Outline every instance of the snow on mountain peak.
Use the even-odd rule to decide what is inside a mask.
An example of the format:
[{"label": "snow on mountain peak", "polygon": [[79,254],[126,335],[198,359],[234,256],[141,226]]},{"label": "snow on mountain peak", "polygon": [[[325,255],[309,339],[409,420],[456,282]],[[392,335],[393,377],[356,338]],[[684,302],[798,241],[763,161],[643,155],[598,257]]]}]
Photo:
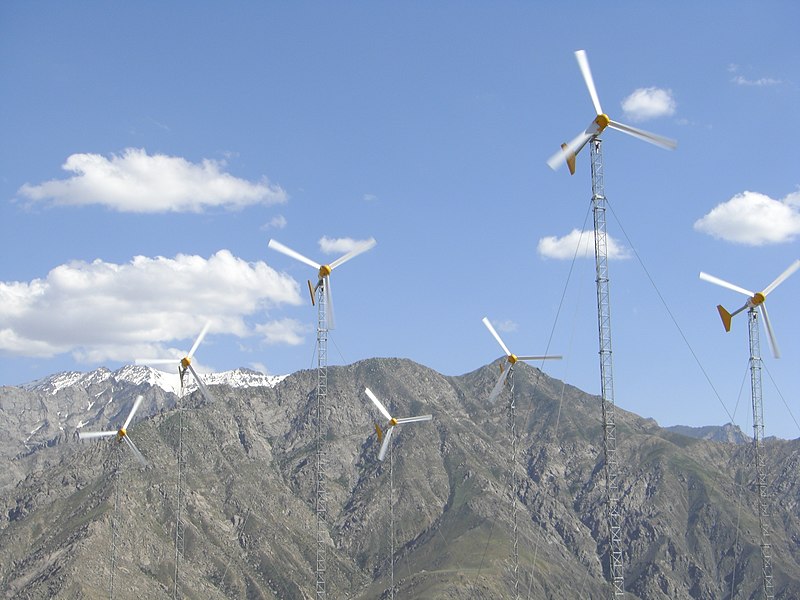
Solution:
[{"label": "snow on mountain peak", "polygon": [[[180,378],[176,369],[174,373],[165,372],[148,366],[136,365],[127,365],[113,372],[104,367],[86,373],[73,371],[55,374],[20,386],[28,391],[36,391],[54,395],[64,389],[74,386],[85,388],[111,379],[135,386],[144,385],[158,387],[167,392],[176,393],[180,392]],[[272,376],[248,369],[240,368],[229,371],[215,373],[199,374],[205,385],[227,385],[238,388],[261,387],[273,387],[287,376]],[[187,374],[184,378],[184,384],[187,391],[191,391],[197,388],[194,378]]]}]

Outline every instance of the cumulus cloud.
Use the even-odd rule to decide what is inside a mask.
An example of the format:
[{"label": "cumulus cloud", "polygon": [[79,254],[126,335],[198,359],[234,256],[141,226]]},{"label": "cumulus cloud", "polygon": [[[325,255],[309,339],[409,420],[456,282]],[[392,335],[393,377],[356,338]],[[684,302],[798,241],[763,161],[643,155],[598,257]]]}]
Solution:
[{"label": "cumulus cloud", "polygon": [[225,162],[205,159],[200,163],[193,163],[183,158],[159,154],[149,155],[142,149],[128,148],[120,155],[113,155],[109,158],[96,154],[72,154],[61,167],[72,175],[66,179],[49,180],[37,185],[25,184],[19,189],[18,194],[33,201],[49,201],[56,205],[72,206],[101,205],[116,211],[138,213],[201,212],[208,208],[217,207],[234,210],[257,204],[268,205],[285,202],[288,195],[278,186],[272,185],[265,179],[256,183],[235,177],[224,171]]},{"label": "cumulus cloud", "polygon": [[[296,305],[301,303],[298,283],[290,277],[274,270],[263,262],[249,263],[223,249],[208,258],[190,255],[178,255],[174,258],[136,256],[127,264],[117,264],[96,260],[92,262],[75,261],[53,268],[45,278],[24,282],[0,282],[0,352],[13,355],[47,357],[69,352],[78,360],[91,362],[126,361],[139,357],[173,357],[186,352],[188,348],[174,349],[168,345],[194,339],[208,318],[212,320],[211,332],[231,334],[240,337],[263,335],[267,343],[297,343],[286,333],[281,340],[276,332],[290,327],[284,324],[270,330],[270,323],[252,326],[250,322],[254,315],[285,304]],[[293,330],[299,335],[300,327]]]},{"label": "cumulus cloud", "polygon": [[256,326],[256,331],[263,336],[264,340],[267,344],[285,344],[294,346],[299,345],[303,342],[304,335],[311,330],[310,326],[294,319],[289,318],[285,318]]},{"label": "cumulus cloud", "polygon": [[355,240],[351,238],[330,238],[323,236],[319,241],[320,250],[325,254],[345,254],[359,247],[375,242],[372,238],[365,240]]},{"label": "cumulus cloud", "polygon": [[676,103],[672,95],[671,90],[654,87],[638,88],[622,101],[622,108],[626,117],[631,120],[637,122],[665,116],[670,116],[674,114],[676,109]]},{"label": "cumulus cloud", "polygon": [[[572,259],[574,255],[578,258],[589,258],[594,256],[594,231],[583,232],[574,228],[570,233],[562,237],[548,236],[540,239],[537,246],[538,253],[543,257],[563,260]],[[607,251],[609,259],[626,259],[630,256],[628,250],[610,236],[607,236]]]},{"label": "cumulus cloud", "polygon": [[791,193],[781,200],[773,199],[766,195],[757,192],[745,191],[716,206],[707,214],[694,223],[695,230],[729,242],[753,246],[782,243],[792,241],[800,232],[800,192]]},{"label": "cumulus cloud", "polygon": [[262,230],[277,229],[283,229],[287,224],[286,218],[282,215],[277,215],[262,227]]}]

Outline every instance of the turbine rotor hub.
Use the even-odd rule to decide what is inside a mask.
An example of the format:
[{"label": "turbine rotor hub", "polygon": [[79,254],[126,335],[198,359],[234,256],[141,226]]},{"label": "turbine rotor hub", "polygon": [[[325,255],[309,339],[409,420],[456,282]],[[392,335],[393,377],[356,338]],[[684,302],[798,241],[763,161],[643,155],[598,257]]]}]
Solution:
[{"label": "turbine rotor hub", "polygon": [[518,360],[518,359],[515,354],[510,354],[507,358],[508,362],[512,365],[516,363]]},{"label": "turbine rotor hub", "polygon": [[328,276],[332,272],[332,268],[328,265],[322,265],[319,269],[319,276],[321,279]]},{"label": "turbine rotor hub", "polygon": [[753,306],[757,306],[761,304],[765,301],[765,296],[762,292],[758,292],[756,293],[755,293],[751,300]]},{"label": "turbine rotor hub", "polygon": [[185,370],[191,364],[191,360],[188,356],[181,359],[181,365]]},{"label": "turbine rotor hub", "polygon": [[598,128],[597,134],[599,134],[608,126],[610,122],[610,118],[604,113],[600,113],[596,118],[594,122],[597,124]]}]

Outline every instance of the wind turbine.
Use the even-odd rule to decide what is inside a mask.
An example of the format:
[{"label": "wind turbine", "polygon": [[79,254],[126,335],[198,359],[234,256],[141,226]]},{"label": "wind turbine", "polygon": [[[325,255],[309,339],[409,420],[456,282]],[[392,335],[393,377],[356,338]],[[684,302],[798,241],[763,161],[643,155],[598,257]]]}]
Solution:
[{"label": "wind turbine", "polygon": [[375,405],[388,422],[385,431],[381,428],[379,424],[374,425],[378,436],[378,441],[383,441],[377,458],[381,461],[384,460],[394,428],[398,425],[407,423],[429,421],[433,418],[431,414],[413,417],[397,418],[393,417],[381,402],[369,388],[365,388],[365,393]]},{"label": "wind turbine", "polygon": [[186,464],[185,450],[183,442],[185,431],[185,423],[183,415],[183,399],[185,392],[185,374],[190,372],[207,402],[213,402],[213,398],[192,365],[194,355],[207,333],[211,324],[210,319],[205,324],[186,356],[180,359],[136,359],[136,364],[177,364],[180,383],[179,399],[177,408],[179,424],[178,433],[176,500],[175,545],[175,563],[173,596],[176,600],[179,596],[179,583],[180,565],[184,556],[185,544],[185,525],[183,521],[182,512]]},{"label": "wind turbine", "polygon": [[514,577],[514,599],[519,598],[518,554],[517,501],[517,482],[516,478],[517,448],[515,401],[513,390],[513,372],[514,366],[518,361],[547,360],[560,360],[562,356],[515,356],[508,348],[492,325],[488,318],[484,317],[482,321],[486,327],[502,348],[506,355],[506,367],[501,361],[500,366],[501,373],[489,396],[489,402],[493,403],[502,390],[507,378],[511,383],[511,393],[509,399],[508,413],[509,423],[509,433],[511,441],[511,454],[509,458],[509,479],[512,523],[513,531],[513,545],[512,558]]},{"label": "wind turbine", "polygon": [[568,143],[561,145],[561,149],[546,162],[554,170],[567,161],[570,171],[574,175],[576,156],[585,145],[590,142],[596,270],[601,391],[607,512],[607,524],[609,532],[609,573],[614,598],[624,596],[624,582],[621,527],[623,519],[619,511],[619,473],[616,449],[617,445],[611,340],[610,297],[608,271],[608,243],[606,227],[606,201],[604,186],[601,133],[609,127],[662,147],[672,150],[677,145],[675,141],[612,120],[602,110],[585,51],[578,50],[575,55],[597,115],[586,129]]},{"label": "wind turbine", "polygon": [[316,598],[320,600],[326,598],[326,548],[329,537],[327,522],[327,500],[323,416],[327,398],[328,376],[327,345],[328,331],[334,327],[333,304],[331,289],[331,274],[334,269],[375,246],[376,241],[372,237],[329,264],[320,264],[310,259],[275,240],[269,240],[268,247],[317,269],[318,280],[315,286],[308,281],[312,304],[317,306],[317,357],[318,361],[316,399],[316,466],[315,505],[317,538],[316,561]]},{"label": "wind turbine", "polygon": [[[431,414],[413,417],[399,418],[393,417],[386,408],[369,388],[365,388],[365,393],[382,414],[388,421],[385,432],[376,422],[375,427],[378,438],[378,442],[382,442],[378,457],[379,461],[383,461],[387,452],[392,434],[396,426],[407,423],[429,421],[433,418]],[[390,531],[391,545],[390,558],[390,574],[391,587],[390,598],[394,598],[394,556],[395,552],[394,531],[393,488],[393,463],[391,451],[389,453],[389,463],[390,467],[389,471],[390,487],[389,499],[390,513]]]},{"label": "wind turbine", "polygon": [[519,356],[512,354],[487,317],[483,317],[482,321],[492,335],[497,341],[506,355],[507,368],[502,362],[500,366],[501,373],[489,396],[489,402],[493,403],[502,390],[504,383],[513,370],[515,363],[519,361],[554,360],[560,360],[563,356]]},{"label": "wind turbine", "polygon": [[177,365],[182,395],[185,384],[184,379],[186,372],[190,372],[205,400],[209,402],[213,402],[213,398],[192,365],[193,357],[208,331],[212,322],[210,320],[206,322],[189,351],[182,359],[170,358],[136,359],[135,363],[138,365],[143,364],[153,365],[160,364]]},{"label": "wind turbine", "polygon": [[749,297],[744,305],[731,314],[720,304],[717,308],[726,331],[730,333],[732,318],[745,310],[754,311],[757,307],[761,311],[766,329],[771,350],[775,358],[780,358],[780,353],[771,323],[768,314],[765,301],[768,294],[775,290],[779,285],[800,268],[800,258],[792,264],[761,292],[753,292],[701,271],[699,277],[703,280],[740,293]]},{"label": "wind turbine", "polygon": [[114,596],[114,582],[116,547],[116,539],[118,535],[119,491],[119,446],[124,441],[132,452],[135,458],[140,462],[143,467],[147,467],[147,462],[130,438],[127,430],[131,422],[143,399],[140,394],[136,399],[122,427],[115,431],[79,432],[79,439],[94,439],[110,437],[116,437],[117,447],[114,477],[114,509],[112,519],[112,527],[110,558],[110,584],[109,593],[112,600]]},{"label": "wind turbine", "polygon": [[677,145],[677,141],[612,120],[602,109],[589,65],[585,50],[577,50],[575,55],[596,112],[596,116],[586,129],[569,142],[561,145],[561,149],[548,159],[547,163],[554,171],[566,162],[572,175],[574,174],[576,157],[589,140],[599,136],[607,128],[614,129],[667,149],[674,149]]},{"label": "wind turbine", "polygon": [[315,305],[315,295],[319,290],[324,290],[327,307],[326,321],[328,330],[335,328],[330,276],[334,269],[376,245],[376,241],[372,238],[360,244],[344,255],[328,264],[320,264],[273,239],[269,241],[268,246],[273,249],[308,265],[318,270],[318,281],[314,287],[309,279],[308,286],[312,304]]},{"label": "wind turbine", "polygon": [[142,466],[147,466],[147,462],[128,435],[127,430],[143,399],[141,395],[136,398],[134,403],[128,416],[124,422],[121,428],[115,431],[105,431],[79,432],[79,439],[92,439],[116,436],[119,443],[125,442],[133,453],[136,459],[140,462]]},{"label": "wind turbine", "polygon": [[766,598],[774,598],[774,587],[773,583],[768,496],[768,476],[766,472],[766,460],[763,442],[765,432],[762,395],[760,346],[759,339],[758,317],[759,309],[762,314],[773,356],[779,359],[780,353],[766,307],[766,297],[791,275],[800,268],[800,260],[796,260],[792,264],[761,292],[753,292],[706,273],[700,271],[700,279],[742,294],[748,297],[744,305],[730,314],[721,304],[717,308],[726,331],[730,331],[732,318],[747,309],[749,317],[749,338],[751,382],[751,395],[753,415],[753,445],[755,460],[757,497],[757,510],[760,526],[763,586]]}]

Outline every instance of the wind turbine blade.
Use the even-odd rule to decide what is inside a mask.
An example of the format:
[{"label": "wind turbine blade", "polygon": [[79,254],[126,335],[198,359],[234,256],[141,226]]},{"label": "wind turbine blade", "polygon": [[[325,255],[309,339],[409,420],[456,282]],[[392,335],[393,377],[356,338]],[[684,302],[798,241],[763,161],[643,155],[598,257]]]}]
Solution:
[{"label": "wind turbine blade", "polygon": [[489,331],[494,337],[497,341],[507,356],[511,356],[511,353],[498,334],[486,316],[482,320],[482,321]]},{"label": "wind turbine blade", "polygon": [[548,159],[547,164],[551,169],[556,170],[564,164],[571,155],[577,155],[580,151],[596,132],[597,127],[595,123],[592,129],[592,125],[584,131],[579,134],[568,143],[562,149],[558,151]]},{"label": "wind turbine blade", "polygon": [[109,437],[117,435],[118,431],[95,431],[91,432],[79,432],[79,439],[94,439],[98,438]]},{"label": "wind turbine blade", "polygon": [[332,298],[331,281],[330,275],[324,277],[324,289],[326,300],[326,313],[327,329],[335,329],[335,324],[334,307]]},{"label": "wind turbine blade", "polygon": [[383,416],[388,420],[392,419],[391,415],[388,411],[375,395],[369,388],[365,388],[365,393],[375,405]]},{"label": "wind turbine blade", "polygon": [[122,437],[126,442],[136,458],[145,468],[148,464],[146,460],[129,437],[126,435]]},{"label": "wind turbine blade", "polygon": [[627,125],[611,120],[610,119],[608,126],[614,129],[618,130],[658,146],[670,150],[677,148],[677,141]]},{"label": "wind turbine blade", "polygon": [[423,415],[414,417],[410,417],[397,419],[397,424],[428,421],[432,420],[432,415]]},{"label": "wind turbine blade", "polygon": [[338,259],[329,264],[329,265],[332,270],[359,255],[371,249],[377,244],[375,238],[371,238],[356,246],[355,248]]},{"label": "wind turbine blade", "polygon": [[762,293],[765,297],[797,270],[800,266],[800,258],[791,265],[768,286],[764,290]]},{"label": "wind turbine blade", "polygon": [[600,103],[589,65],[587,56],[585,50],[579,50],[574,53],[593,103],[596,113],[599,115],[603,113]]},{"label": "wind turbine blade", "polygon": [[709,274],[700,271],[699,277],[700,279],[743,294],[750,297],[754,296],[754,292],[752,292]]},{"label": "wind turbine blade", "polygon": [[383,461],[385,457],[394,428],[394,426],[389,427],[384,436],[383,442],[380,449],[378,456],[378,461]]},{"label": "wind turbine blade", "polygon": [[193,356],[208,331],[212,321],[208,320],[205,324],[190,350],[187,356],[190,360]]},{"label": "wind turbine blade", "polygon": [[122,429],[127,429],[131,422],[143,399],[143,395],[139,395],[136,399],[130,412],[127,418],[122,427]]},{"label": "wind turbine blade", "polygon": [[210,394],[208,390],[190,363],[188,367],[194,378],[197,383],[201,393],[207,402],[211,403],[215,402],[213,398]]},{"label": "wind turbine blade", "polygon": [[510,365],[508,368],[504,369],[499,378],[497,382],[491,392],[488,399],[489,403],[493,403],[502,390],[504,384],[506,379],[512,368]]},{"label": "wind turbine blade", "polygon": [[760,307],[763,317],[771,350],[773,355],[776,359],[780,358],[780,353],[771,323],[768,314],[765,303],[761,303]]},{"label": "wind turbine blade", "polygon": [[518,360],[528,361],[551,360],[561,360],[563,357],[560,355],[546,355],[542,356],[517,356]]},{"label": "wind turbine blade", "polygon": [[269,247],[275,250],[317,269],[319,269],[321,265],[297,252],[280,243],[273,239],[271,239],[268,244]]},{"label": "wind turbine blade", "polygon": [[169,359],[163,358],[156,358],[150,359],[142,358],[135,359],[135,365],[146,365],[167,364],[176,365],[180,362],[180,358]]}]

